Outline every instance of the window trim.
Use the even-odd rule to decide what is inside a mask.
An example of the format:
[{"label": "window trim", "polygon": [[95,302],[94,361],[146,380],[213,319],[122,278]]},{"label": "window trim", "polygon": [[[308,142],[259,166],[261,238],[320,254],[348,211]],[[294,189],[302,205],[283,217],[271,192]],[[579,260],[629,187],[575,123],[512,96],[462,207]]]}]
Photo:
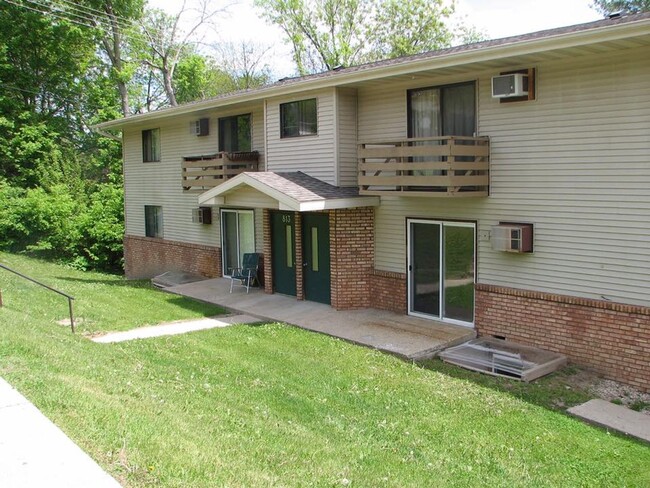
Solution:
[{"label": "window trim", "polygon": [[[318,98],[316,97],[306,99],[296,100],[289,102],[282,103],[279,105],[280,121],[280,139],[303,137],[309,137],[318,136]],[[311,133],[301,134],[299,129],[297,134],[288,133],[285,127],[285,122],[286,116],[284,112],[285,108],[295,104],[299,104],[314,101],[315,109],[314,132]],[[298,119],[298,127],[305,123],[304,121]]]},{"label": "window trim", "polygon": [[[142,149],[142,159],[143,163],[157,162],[161,162],[161,145],[160,128],[154,128],[150,129],[145,129],[141,131]],[[153,133],[157,133],[157,138],[152,137]],[[151,144],[151,148],[147,146]]]},{"label": "window trim", "polygon": [[238,265],[241,266],[241,262],[244,253],[241,252],[241,242],[240,240],[241,232],[239,217],[240,214],[247,214],[252,216],[252,221],[253,231],[252,238],[254,253],[257,249],[257,232],[255,209],[239,208],[220,208],[220,237],[222,265],[222,271],[223,277],[231,277],[228,273],[229,268],[227,265],[227,247],[224,242],[225,238],[225,224],[226,226],[224,215],[226,213],[234,213],[237,217],[236,224],[237,244],[237,256],[240,261]]},{"label": "window trim", "polygon": [[[145,233],[145,237],[156,238],[164,238],[163,209],[161,205],[144,205],[144,215]],[[153,225],[153,232],[149,232]],[[148,221],[153,218],[153,222]],[[149,213],[153,211],[153,215]]]},{"label": "window trim", "polygon": [[[406,90],[407,112],[407,134],[410,139],[413,131],[412,122],[411,94],[415,92],[435,89],[442,90],[440,89],[472,84],[474,88],[474,115],[475,119],[474,124],[474,134],[478,133],[479,116],[478,109],[478,81],[475,79],[471,80],[460,82],[414,88]],[[440,109],[442,113],[444,101],[441,97],[440,102]]]},{"label": "window trim", "polygon": [[248,117],[249,129],[249,149],[244,149],[238,148],[232,151],[227,152],[248,152],[252,151],[253,145],[253,120],[252,113],[245,113],[243,114],[238,114],[230,116],[222,117],[218,118],[217,124],[218,138],[218,151],[222,152],[226,151],[224,144],[224,140],[222,126],[222,121],[237,119],[241,117]]}]

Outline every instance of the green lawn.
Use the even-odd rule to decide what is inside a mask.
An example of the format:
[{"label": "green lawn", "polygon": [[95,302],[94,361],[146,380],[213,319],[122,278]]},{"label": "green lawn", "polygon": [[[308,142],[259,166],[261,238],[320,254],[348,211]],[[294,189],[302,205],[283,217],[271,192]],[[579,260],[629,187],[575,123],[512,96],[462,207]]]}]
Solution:
[{"label": "green lawn", "polygon": [[[15,297],[34,293],[0,270],[0,282],[6,306],[0,310],[0,375],[16,386],[125,486],[203,487],[222,486],[454,486],[564,486],[650,486],[650,447],[583,424],[552,408],[555,380],[527,385],[470,373],[434,361],[419,367],[371,350],[281,324],[230,327],[177,336],[115,344],[97,344],[52,322],[67,306],[54,315],[47,300]],[[41,278],[76,295],[81,316],[89,316],[97,330],[124,329],[130,317],[135,325],[211,313],[139,284],[131,284],[110,276],[78,272],[8,255],[0,255],[0,262],[32,268]],[[101,299],[103,312],[94,316],[90,303]]]}]

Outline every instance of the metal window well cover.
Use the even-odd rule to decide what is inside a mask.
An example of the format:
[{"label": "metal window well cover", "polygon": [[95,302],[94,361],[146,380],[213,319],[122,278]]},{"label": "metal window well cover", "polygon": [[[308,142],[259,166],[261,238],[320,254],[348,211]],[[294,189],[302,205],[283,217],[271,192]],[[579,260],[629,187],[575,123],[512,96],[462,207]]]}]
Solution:
[{"label": "metal window well cover", "polygon": [[446,362],[460,366],[464,368],[493,375],[522,380],[528,382],[555,371],[566,365],[567,359],[565,355],[490,337],[486,337],[471,340],[458,346],[452,347],[443,351],[439,355]]}]

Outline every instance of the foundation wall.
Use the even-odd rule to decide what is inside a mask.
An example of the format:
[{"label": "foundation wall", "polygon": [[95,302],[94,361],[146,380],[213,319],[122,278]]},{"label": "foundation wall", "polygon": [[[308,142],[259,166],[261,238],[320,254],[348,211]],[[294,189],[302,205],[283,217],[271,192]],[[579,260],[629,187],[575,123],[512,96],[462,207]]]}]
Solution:
[{"label": "foundation wall", "polygon": [[476,327],[479,335],[502,336],[506,339],[566,354],[573,363],[590,368],[608,378],[623,382],[645,391],[650,391],[650,308],[631,305],[487,285],[477,284],[476,289]]},{"label": "foundation wall", "polygon": [[219,247],[214,247],[167,240],[162,239],[127,235],[124,240],[125,276],[130,279],[147,279],[168,271],[184,271],[212,278],[222,276],[221,263],[221,251]]}]

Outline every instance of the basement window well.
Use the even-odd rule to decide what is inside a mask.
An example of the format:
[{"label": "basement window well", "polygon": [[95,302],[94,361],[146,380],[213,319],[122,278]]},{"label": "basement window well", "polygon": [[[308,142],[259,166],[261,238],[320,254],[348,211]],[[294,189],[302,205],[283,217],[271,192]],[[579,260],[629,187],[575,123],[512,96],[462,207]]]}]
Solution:
[{"label": "basement window well", "polygon": [[447,349],[440,353],[440,357],[446,362],[468,369],[496,376],[506,377],[521,380],[528,382],[551,373],[566,365],[568,359],[564,355],[491,337],[486,337],[469,341],[460,345]]}]

